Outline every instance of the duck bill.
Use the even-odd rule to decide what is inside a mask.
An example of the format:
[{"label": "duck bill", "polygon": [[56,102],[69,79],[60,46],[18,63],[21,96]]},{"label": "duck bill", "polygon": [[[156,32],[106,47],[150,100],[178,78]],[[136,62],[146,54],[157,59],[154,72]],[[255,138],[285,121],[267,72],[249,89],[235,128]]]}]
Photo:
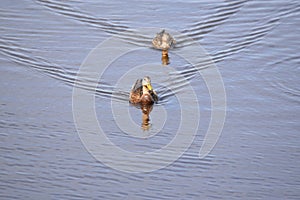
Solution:
[{"label": "duck bill", "polygon": [[148,84],[147,87],[151,92],[153,89],[151,84]]}]

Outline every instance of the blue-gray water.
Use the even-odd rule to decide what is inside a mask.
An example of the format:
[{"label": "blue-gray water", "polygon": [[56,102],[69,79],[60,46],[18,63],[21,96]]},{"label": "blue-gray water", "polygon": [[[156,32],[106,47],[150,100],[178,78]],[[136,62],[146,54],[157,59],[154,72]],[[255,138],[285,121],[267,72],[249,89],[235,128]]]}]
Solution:
[{"label": "blue-gray water", "polygon": [[[3,0],[1,4],[0,20],[0,63],[1,67],[0,128],[0,199],[300,199],[300,137],[299,133],[300,97],[299,85],[300,47],[300,3],[296,0],[246,1],[198,1],[188,0],[183,2],[169,0],[152,2],[146,1],[109,1]],[[124,69],[146,63],[160,62],[160,52],[151,48],[151,35],[132,35],[130,31],[141,27],[158,27],[172,29],[187,35],[200,44],[211,57],[222,75],[227,99],[226,119],[221,136],[213,150],[203,160],[197,157],[211,117],[209,94],[201,76],[196,75],[188,63],[170,52],[171,58],[169,67],[185,72],[200,101],[201,119],[196,137],[189,149],[175,162],[162,169],[147,173],[124,173],[111,168],[98,161],[86,150],[79,137],[73,120],[72,99],[73,84],[79,67],[90,51],[103,41],[112,36],[120,36],[127,42],[145,49],[125,56],[112,63],[111,70],[120,67]],[[128,151],[155,150],[168,143],[174,136],[178,127],[176,115],[180,115],[175,96],[154,82],[162,99],[158,106],[164,106],[170,115],[162,133],[148,139],[133,140],[117,128],[112,116],[110,106],[112,87],[122,74],[108,70],[96,92],[97,97],[95,102],[98,118],[111,140]],[[174,50],[192,44],[178,38],[178,43]],[[117,101],[125,101],[129,91],[121,91]],[[135,118],[140,121],[140,110],[129,107]],[[178,85],[179,91],[185,91],[185,86]]]}]

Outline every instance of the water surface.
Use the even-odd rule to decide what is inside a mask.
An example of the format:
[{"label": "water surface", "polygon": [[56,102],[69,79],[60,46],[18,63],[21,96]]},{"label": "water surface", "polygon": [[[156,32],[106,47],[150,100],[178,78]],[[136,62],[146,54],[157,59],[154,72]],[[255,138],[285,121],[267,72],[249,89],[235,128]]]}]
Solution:
[{"label": "water surface", "polygon": [[[300,4],[297,0],[247,1],[173,1],[167,0],[158,2],[138,1],[100,1],[12,0],[5,0],[1,2],[0,23],[1,76],[0,121],[0,177],[1,199],[299,199],[300,176],[299,119],[300,109],[299,105],[300,27]],[[167,144],[175,136],[179,121],[180,111],[175,94],[153,79],[153,84],[162,100],[152,109],[150,135],[158,129],[158,121],[154,112],[162,106],[169,116],[162,131],[149,139],[134,138],[122,132],[115,123],[111,108],[111,101],[116,101],[121,106],[128,106],[133,119],[139,126],[141,122],[141,111],[129,105],[127,101],[128,89],[118,90],[116,95],[114,86],[123,74],[135,66],[150,63],[161,64],[160,52],[151,48],[152,34],[140,34],[136,31],[141,27],[158,27],[175,30],[192,38],[192,42],[177,34],[177,44],[174,50],[170,52],[170,65],[164,66],[180,71],[193,87],[200,102],[201,119],[195,139],[191,146],[177,161],[162,169],[149,173],[130,174],[114,170],[93,158],[84,147],[77,133],[73,119],[72,106],[72,91],[77,72],[81,64],[91,50],[109,37],[114,36],[143,50],[131,52],[117,59],[104,74],[96,91],[95,105],[98,118],[108,136],[115,144],[128,151],[139,152],[153,151]],[[175,54],[176,50],[188,47],[198,42],[206,50],[222,75],[227,99],[226,121],[219,141],[210,154],[203,159],[198,159],[198,153],[209,125],[211,114],[211,105],[209,93],[204,80],[188,62]],[[187,86],[179,82],[171,84],[177,94],[184,92]],[[206,70],[205,65],[199,61],[197,69]],[[91,90],[91,85],[81,85],[85,90]],[[172,83],[170,79],[166,78],[164,83]],[[123,87],[129,89],[131,85]]]}]

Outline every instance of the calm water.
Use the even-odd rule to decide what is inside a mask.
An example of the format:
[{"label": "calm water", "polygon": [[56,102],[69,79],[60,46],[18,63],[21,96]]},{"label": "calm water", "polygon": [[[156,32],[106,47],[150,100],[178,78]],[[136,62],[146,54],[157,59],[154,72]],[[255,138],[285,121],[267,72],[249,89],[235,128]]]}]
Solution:
[{"label": "calm water", "polygon": [[[1,0],[0,17],[0,51],[1,74],[0,121],[0,199],[300,199],[300,137],[299,133],[300,97],[299,85],[300,47],[300,4],[298,0],[244,1],[200,1],[188,0],[183,2],[167,0],[154,3],[146,1],[105,1],[7,0]],[[115,122],[110,103],[115,101],[118,108],[128,107],[133,120],[140,126],[142,115],[140,110],[127,104],[127,97],[132,83],[116,91],[115,85],[122,75],[135,66],[152,63],[161,64],[160,52],[151,48],[152,34],[139,34],[135,31],[141,27],[160,27],[174,30],[193,38],[192,42],[177,35],[177,43],[174,52],[198,42],[206,50],[222,75],[227,98],[226,119],[221,136],[213,150],[203,160],[197,157],[211,118],[211,105],[209,93],[204,80],[186,60],[170,52],[170,65],[161,67],[162,71],[172,69],[179,71],[191,84],[200,102],[199,108],[201,115],[197,132],[193,143],[179,159],[162,169],[147,173],[124,173],[111,168],[96,160],[85,148],[78,135],[73,118],[72,93],[77,72],[90,51],[100,43],[113,36],[142,49],[128,53],[115,60],[105,72],[96,91],[95,106],[99,122],[110,140],[121,148],[134,152],[154,151],[167,144],[175,135],[180,122],[180,109],[174,93],[183,94],[187,87],[175,78],[162,80],[173,87],[173,92],[164,87],[153,78],[153,85],[161,99],[150,114],[152,127],[142,134],[151,134],[159,129],[160,117],[155,115],[160,108],[165,109],[168,119],[159,133],[147,139],[133,138],[122,131]],[[208,70],[200,61],[197,65],[201,70]],[[89,85],[81,85],[87,91],[94,89]]]}]

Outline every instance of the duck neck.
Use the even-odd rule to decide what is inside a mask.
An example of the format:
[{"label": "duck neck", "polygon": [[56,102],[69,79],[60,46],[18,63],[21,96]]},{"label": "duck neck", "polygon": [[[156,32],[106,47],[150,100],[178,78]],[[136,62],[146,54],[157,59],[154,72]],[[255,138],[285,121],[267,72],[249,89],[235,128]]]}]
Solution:
[{"label": "duck neck", "polygon": [[143,94],[148,94],[149,92],[148,88],[145,86],[143,86]]}]

